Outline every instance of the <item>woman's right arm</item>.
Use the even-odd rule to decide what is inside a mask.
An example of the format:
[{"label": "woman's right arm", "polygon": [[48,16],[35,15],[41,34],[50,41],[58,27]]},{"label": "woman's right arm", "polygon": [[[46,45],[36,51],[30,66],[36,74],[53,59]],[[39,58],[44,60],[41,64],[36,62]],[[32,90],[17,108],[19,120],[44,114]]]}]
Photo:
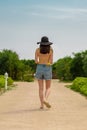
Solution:
[{"label": "woman's right arm", "polygon": [[51,49],[51,51],[49,59],[49,63],[52,64],[53,64],[53,49]]}]

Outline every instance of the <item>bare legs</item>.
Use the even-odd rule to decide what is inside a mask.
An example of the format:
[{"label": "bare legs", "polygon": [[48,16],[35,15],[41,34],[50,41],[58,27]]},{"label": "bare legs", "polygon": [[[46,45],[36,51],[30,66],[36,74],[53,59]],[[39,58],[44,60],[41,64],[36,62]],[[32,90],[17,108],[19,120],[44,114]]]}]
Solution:
[{"label": "bare legs", "polygon": [[50,92],[51,80],[47,80],[45,81],[46,85],[45,96],[45,97],[46,102],[49,96]]},{"label": "bare legs", "polygon": [[41,104],[41,108],[43,108],[43,103],[44,99],[43,94],[44,87],[43,80],[38,80],[39,88],[39,96]]},{"label": "bare legs", "polygon": [[[47,100],[49,96],[50,92],[51,80],[45,80],[45,96],[44,93],[44,80],[38,80],[39,88],[39,96],[41,104],[41,108],[43,108],[44,102],[45,100],[47,103]],[[46,104],[45,103],[45,105],[46,105]]]}]

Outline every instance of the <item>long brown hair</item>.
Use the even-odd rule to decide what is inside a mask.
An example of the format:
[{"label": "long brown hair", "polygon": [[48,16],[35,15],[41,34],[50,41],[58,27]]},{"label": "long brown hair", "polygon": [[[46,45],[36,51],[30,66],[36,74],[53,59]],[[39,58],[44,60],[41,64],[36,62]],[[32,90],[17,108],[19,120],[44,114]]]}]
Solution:
[{"label": "long brown hair", "polygon": [[49,53],[50,51],[50,45],[40,45],[40,53],[45,54]]}]

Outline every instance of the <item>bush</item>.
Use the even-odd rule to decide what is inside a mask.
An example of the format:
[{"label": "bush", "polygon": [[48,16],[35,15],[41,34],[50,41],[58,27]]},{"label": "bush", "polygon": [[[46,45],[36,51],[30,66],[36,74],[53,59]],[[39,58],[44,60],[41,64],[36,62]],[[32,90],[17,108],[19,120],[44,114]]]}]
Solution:
[{"label": "bush", "polygon": [[[0,75],[0,88],[4,88],[5,86],[5,77],[2,75]],[[8,86],[12,85],[13,83],[13,81],[11,77],[8,77],[7,82],[8,80]]]},{"label": "bush", "polygon": [[11,77],[8,77],[8,86],[12,85],[14,81],[13,81]]},{"label": "bush", "polygon": [[85,94],[83,95],[87,96],[87,85],[83,85],[80,89],[80,93]]},{"label": "bush", "polygon": [[29,82],[30,82],[34,81],[34,77],[31,75],[24,75],[23,80]]},{"label": "bush", "polygon": [[5,80],[3,75],[0,75],[0,88],[3,88],[5,85]]},{"label": "bush", "polygon": [[87,97],[87,78],[83,77],[77,77],[73,82],[71,86],[69,87],[72,89],[76,91],[81,93],[82,94],[86,95]]}]

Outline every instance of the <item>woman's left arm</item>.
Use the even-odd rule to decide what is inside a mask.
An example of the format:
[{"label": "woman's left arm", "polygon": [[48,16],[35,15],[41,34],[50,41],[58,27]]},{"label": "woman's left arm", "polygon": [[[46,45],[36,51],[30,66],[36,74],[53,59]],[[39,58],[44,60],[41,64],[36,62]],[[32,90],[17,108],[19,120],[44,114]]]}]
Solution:
[{"label": "woman's left arm", "polygon": [[37,64],[39,62],[38,59],[38,50],[36,50],[35,55],[35,63]]},{"label": "woman's left arm", "polygon": [[51,49],[49,60],[49,63],[52,64],[53,64],[53,50]]}]

